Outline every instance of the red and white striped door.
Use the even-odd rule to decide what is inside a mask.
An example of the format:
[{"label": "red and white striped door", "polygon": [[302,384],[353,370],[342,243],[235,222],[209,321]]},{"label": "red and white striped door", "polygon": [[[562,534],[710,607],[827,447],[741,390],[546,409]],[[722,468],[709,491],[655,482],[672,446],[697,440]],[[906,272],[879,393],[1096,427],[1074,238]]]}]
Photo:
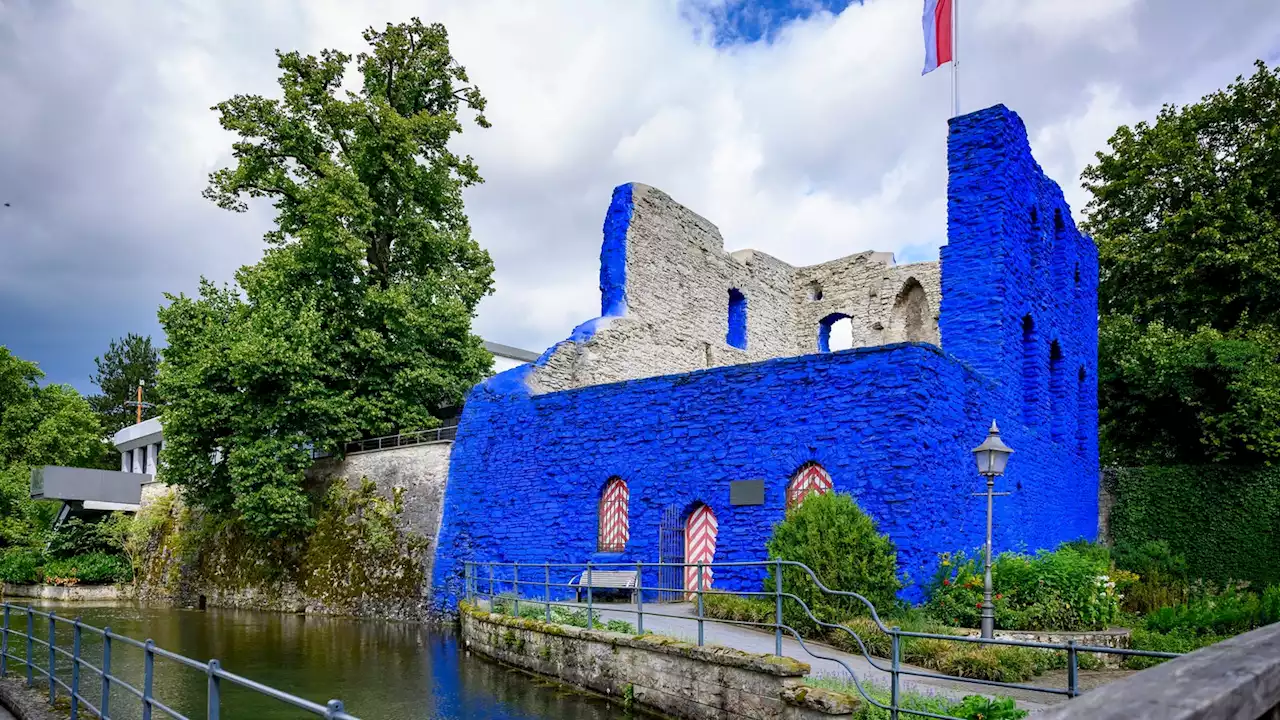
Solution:
[{"label": "red and white striped door", "polygon": [[629,500],[629,492],[626,483],[618,478],[613,478],[607,485],[601,499],[600,508],[600,524],[598,550],[602,552],[621,552],[625,549],[629,536],[628,504]]},{"label": "red and white striped door", "polygon": [[[685,563],[704,563],[709,565],[702,568],[702,589],[706,590],[712,587],[713,572],[709,564],[713,562],[716,548],[718,526],[715,514],[709,506],[699,505],[689,516],[686,522],[685,541]],[[695,591],[699,589],[698,568],[693,565],[685,568],[685,591]],[[691,600],[696,599],[696,594],[690,594],[686,597]]]},{"label": "red and white striped door", "polygon": [[787,504],[787,510],[796,507],[807,497],[812,494],[822,494],[832,490],[833,484],[829,475],[820,465],[811,464],[802,468],[792,481],[788,489]]}]

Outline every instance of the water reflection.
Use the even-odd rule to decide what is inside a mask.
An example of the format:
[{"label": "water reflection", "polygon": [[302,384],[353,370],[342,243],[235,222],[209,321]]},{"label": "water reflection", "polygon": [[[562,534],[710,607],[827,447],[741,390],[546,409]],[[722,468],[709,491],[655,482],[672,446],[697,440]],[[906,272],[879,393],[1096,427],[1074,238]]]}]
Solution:
[{"label": "water reflection", "polygon": [[[342,698],[350,712],[368,720],[544,720],[601,720],[629,717],[621,708],[495,665],[460,649],[452,634],[435,632],[419,625],[214,609],[203,611],[131,606],[37,604],[65,616],[79,615],[85,623],[139,639],[152,638],[157,646],[200,660],[219,658],[224,669],[322,704],[331,698]],[[159,701],[190,717],[204,717],[207,677],[203,671],[157,658],[154,690]],[[251,720],[288,720],[315,717],[223,683],[223,718]],[[117,642],[112,647],[112,670],[137,688],[142,687],[143,651]],[[111,690],[111,717],[139,717],[140,705],[123,688]],[[85,632],[82,652],[89,662],[101,666],[102,639]],[[100,684],[85,674],[82,694],[95,700],[100,697]],[[70,648],[71,628],[58,624],[59,647]],[[70,678],[70,662],[60,657],[57,668],[60,677]],[[48,653],[37,645],[34,653],[40,667],[46,667]],[[47,622],[37,617],[35,627],[42,638],[47,631]],[[26,649],[11,640],[10,652],[21,656]],[[14,614],[12,627],[22,628],[27,620]]]}]

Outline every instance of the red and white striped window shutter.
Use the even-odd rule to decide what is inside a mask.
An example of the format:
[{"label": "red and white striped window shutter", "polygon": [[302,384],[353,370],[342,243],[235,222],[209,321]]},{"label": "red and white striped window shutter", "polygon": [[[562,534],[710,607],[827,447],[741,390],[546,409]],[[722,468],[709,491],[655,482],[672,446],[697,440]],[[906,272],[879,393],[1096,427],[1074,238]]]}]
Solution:
[{"label": "red and white striped window shutter", "polygon": [[823,494],[832,491],[833,485],[830,475],[817,463],[811,463],[802,467],[794,477],[788,487],[786,507],[789,510],[800,505],[806,497],[812,494]]},{"label": "red and white striped window shutter", "polygon": [[629,493],[626,482],[619,478],[611,478],[607,484],[601,498],[599,509],[599,523],[598,552],[623,552],[629,538],[629,522],[628,515]]},{"label": "red and white striped window shutter", "polygon": [[[690,514],[686,523],[685,542],[685,563],[705,563],[709,565],[702,568],[702,590],[709,590],[712,586],[713,571],[709,564],[714,561],[718,529],[717,517],[709,506],[699,505]],[[695,591],[699,589],[698,570],[697,566],[688,566],[685,570],[685,591]],[[696,598],[696,593],[687,597],[691,600]]]}]

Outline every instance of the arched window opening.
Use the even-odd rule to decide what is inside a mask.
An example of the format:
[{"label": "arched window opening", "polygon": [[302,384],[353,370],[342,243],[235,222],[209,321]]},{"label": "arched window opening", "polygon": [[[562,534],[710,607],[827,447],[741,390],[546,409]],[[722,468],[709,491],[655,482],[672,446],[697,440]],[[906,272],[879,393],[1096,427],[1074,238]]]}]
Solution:
[{"label": "arched window opening", "polygon": [[1054,442],[1063,442],[1067,439],[1068,409],[1067,395],[1069,391],[1065,371],[1065,364],[1061,347],[1058,341],[1054,340],[1051,344],[1049,358],[1049,383],[1051,420],[1050,425],[1051,437]]},{"label": "arched window opening", "polygon": [[629,539],[629,492],[626,483],[620,478],[615,477],[608,481],[600,498],[599,511],[598,552],[623,552]]},{"label": "arched window opening", "polygon": [[728,331],[726,337],[727,344],[733,347],[745,350],[747,346],[747,302],[744,294],[736,289],[730,289],[728,293]]},{"label": "arched window opening", "polygon": [[938,344],[938,334],[936,322],[933,317],[927,295],[920,282],[913,277],[907,279],[897,296],[890,317],[890,342],[924,342]]},{"label": "arched window opening", "polygon": [[823,292],[821,284],[816,280],[809,283],[808,288],[808,300],[812,302],[823,300]]},{"label": "arched window opening", "polygon": [[831,352],[850,349],[854,346],[852,318],[842,313],[834,313],[820,320],[818,343],[820,352]]},{"label": "arched window opening", "polygon": [[685,588],[689,600],[696,600],[697,594],[688,591],[707,590],[712,587],[713,573],[709,563],[714,562],[718,531],[717,519],[711,508],[704,504],[698,504],[690,513],[686,521],[685,532],[685,563],[694,564],[705,564],[701,569],[701,582],[699,578],[699,568],[695,565],[688,565],[685,570]]},{"label": "arched window opening", "polygon": [[1090,425],[1091,408],[1092,404],[1091,389],[1087,383],[1087,374],[1085,369],[1082,365],[1078,370],[1077,376],[1076,415],[1076,442],[1077,452],[1082,456],[1087,453],[1088,439],[1088,429]]},{"label": "arched window opening", "polygon": [[1028,425],[1035,425],[1038,419],[1037,414],[1039,399],[1039,356],[1036,350],[1037,340],[1035,324],[1029,313],[1022,320],[1022,348],[1023,352],[1022,373],[1023,415],[1024,423]]},{"label": "arched window opening", "polygon": [[786,501],[786,507],[788,511],[799,506],[809,495],[819,495],[832,491],[833,484],[830,476],[820,464],[812,462],[804,465],[794,474],[787,488]]}]

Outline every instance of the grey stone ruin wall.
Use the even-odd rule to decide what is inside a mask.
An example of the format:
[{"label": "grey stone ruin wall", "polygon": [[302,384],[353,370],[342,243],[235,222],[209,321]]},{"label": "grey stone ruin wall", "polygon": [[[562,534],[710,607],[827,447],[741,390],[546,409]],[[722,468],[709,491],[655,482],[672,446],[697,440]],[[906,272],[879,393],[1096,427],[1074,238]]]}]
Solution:
[{"label": "grey stone ruin wall", "polygon": [[[937,325],[941,293],[940,269],[937,261],[897,266],[889,253],[865,252],[813,266],[797,268],[754,249],[725,253],[722,235],[714,225],[655,188],[633,184],[631,218],[626,235],[626,315],[598,319],[590,332],[558,344],[543,364],[535,369],[527,381],[534,394],[819,352],[819,328],[823,319],[837,313],[851,318],[855,348],[912,340],[939,344]],[[747,342],[744,350],[727,343],[729,289],[739,290],[747,298]],[[813,288],[821,288],[821,299],[813,298]]]}]

